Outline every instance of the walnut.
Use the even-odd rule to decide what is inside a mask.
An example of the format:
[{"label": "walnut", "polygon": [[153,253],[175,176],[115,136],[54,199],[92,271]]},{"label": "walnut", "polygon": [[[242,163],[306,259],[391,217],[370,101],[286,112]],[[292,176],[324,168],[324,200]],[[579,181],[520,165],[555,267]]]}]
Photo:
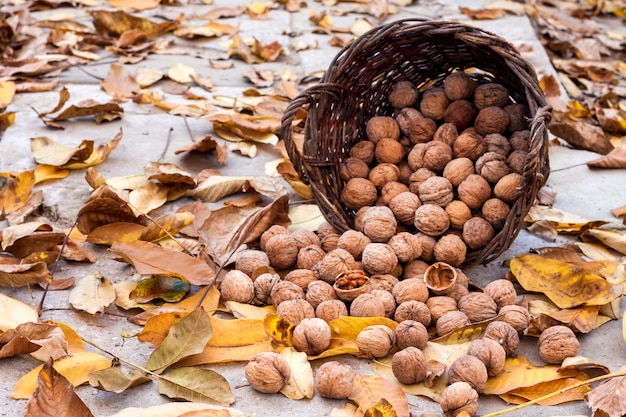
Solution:
[{"label": "walnut", "polygon": [[363,250],[367,244],[371,243],[371,239],[362,232],[350,229],[344,232],[339,238],[337,243],[337,247],[343,249],[347,251],[356,259],[360,259],[362,254]]},{"label": "walnut", "polygon": [[511,172],[521,174],[524,172],[526,165],[526,161],[528,157],[528,152],[520,150],[517,150],[510,153],[507,159],[508,164]]},{"label": "walnut", "polygon": [[426,302],[427,307],[428,307],[431,314],[431,321],[434,325],[438,320],[441,317],[445,314],[451,311],[457,311],[458,308],[456,300],[454,298],[447,296],[430,296]]},{"label": "walnut", "polygon": [[384,307],[384,316],[389,318],[393,317],[394,313],[396,309],[396,304],[395,299],[391,292],[387,290],[379,289],[371,289],[370,294],[383,303]]},{"label": "walnut", "polygon": [[472,98],[477,85],[477,83],[467,74],[461,71],[457,71],[448,75],[444,80],[444,88],[446,96],[451,100],[467,99]]},{"label": "walnut", "polygon": [[510,140],[511,146],[513,150],[519,150],[523,151],[528,152],[530,147],[530,130],[523,130],[521,131],[517,131],[512,133]]},{"label": "walnut", "polygon": [[406,185],[410,184],[409,183],[409,179],[411,175],[413,172],[408,163],[406,160],[402,160],[404,161],[397,165],[399,170],[399,177],[398,181]]},{"label": "walnut", "polygon": [[454,331],[462,328],[471,324],[471,322],[467,316],[462,312],[457,310],[446,313],[442,316],[436,321],[436,332],[438,336],[443,336],[448,334]]},{"label": "walnut", "polygon": [[404,149],[402,145],[399,141],[392,139],[384,138],[386,139],[381,139],[376,143],[375,150],[375,158],[378,163],[386,163],[397,164],[401,162],[404,156]]},{"label": "walnut", "polygon": [[378,196],[377,189],[374,183],[367,179],[363,178],[351,178],[344,186],[341,192],[341,200],[348,208],[356,210],[364,206],[369,206],[374,204]]},{"label": "walnut", "polygon": [[[439,261],[429,266],[424,273],[424,281],[429,290],[436,295],[441,295],[446,293],[452,286],[456,285],[457,275],[457,269],[445,262]],[[437,249],[437,245],[440,241],[435,246],[435,250]],[[454,235],[445,235],[449,237]]]},{"label": "walnut", "polygon": [[257,391],[265,393],[276,393],[280,391],[291,377],[291,372],[290,367],[286,359],[278,353],[272,352],[262,352],[254,355],[245,367],[245,376],[251,387]]},{"label": "walnut", "polygon": [[441,235],[447,231],[450,225],[450,220],[447,213],[441,206],[433,204],[424,204],[416,210],[414,224],[419,231],[430,236],[437,236]]},{"label": "walnut", "polygon": [[328,233],[330,234],[326,234],[321,238],[321,242],[320,244],[323,250],[327,253],[335,249],[337,249],[338,241],[340,237],[341,236],[337,233]]},{"label": "walnut", "polygon": [[239,270],[249,276],[252,276],[255,270],[259,268],[266,267],[270,266],[270,261],[266,253],[262,251],[258,250],[247,249],[242,251],[238,253],[235,263],[235,268]]},{"label": "walnut", "polygon": [[487,83],[478,86],[474,92],[474,104],[480,109],[491,106],[504,107],[509,101],[509,97],[508,90],[503,85],[496,83]]},{"label": "walnut", "polygon": [[408,278],[401,281],[393,288],[392,293],[394,295],[397,304],[412,300],[423,302],[427,300],[429,295],[427,287],[423,279],[417,278]]},{"label": "walnut", "polygon": [[389,103],[396,108],[401,108],[413,106],[417,101],[419,97],[419,91],[414,84],[409,81],[404,80],[394,83],[392,86],[388,96]]},{"label": "walnut", "polygon": [[374,183],[379,190],[384,185],[389,182],[394,181],[398,181],[399,177],[399,169],[396,165],[389,163],[382,163],[377,165],[371,169],[368,175],[368,179]]},{"label": "walnut", "polygon": [[331,285],[324,281],[320,280],[316,280],[309,283],[305,294],[305,298],[307,302],[315,308],[322,302],[327,300],[338,299],[337,295],[334,289]]},{"label": "walnut", "polygon": [[400,232],[391,237],[388,242],[388,245],[392,247],[399,261],[404,263],[412,261],[420,256],[422,252],[421,242],[416,236],[408,232]]},{"label": "walnut", "polygon": [[484,293],[491,297],[495,301],[497,305],[499,310],[506,305],[511,305],[515,304],[517,294],[513,283],[508,280],[504,279],[498,279],[493,281],[486,285],[484,289]]},{"label": "walnut", "polygon": [[326,235],[333,234],[338,234],[338,231],[333,225],[326,221],[324,221],[319,225],[317,230],[317,234],[321,241]]},{"label": "walnut", "polygon": [[331,284],[335,282],[338,276],[343,272],[356,269],[356,262],[353,256],[348,251],[338,248],[327,253],[320,263],[319,278]]},{"label": "walnut", "polygon": [[[429,265],[428,263],[421,259],[417,259],[404,265],[402,277],[403,279],[412,278],[419,278],[423,280],[424,274]],[[415,236],[422,244],[423,240],[419,236],[426,236],[422,234],[415,234]]]},{"label": "walnut", "polygon": [[271,225],[267,230],[263,232],[260,238],[259,244],[262,251],[266,251],[266,244],[269,239],[274,236],[278,234],[290,234],[287,228],[283,226],[279,225]]},{"label": "walnut", "polygon": [[484,247],[494,238],[494,229],[488,221],[481,217],[472,217],[463,225],[463,240],[471,250],[476,250]]},{"label": "walnut", "polygon": [[392,358],[391,365],[392,371],[397,380],[403,384],[416,384],[424,381],[427,376],[427,359],[421,350],[412,346],[406,348],[395,353]]},{"label": "walnut", "polygon": [[368,165],[363,160],[354,157],[350,157],[343,161],[339,167],[339,174],[340,178],[344,181],[348,181],[353,178],[368,178],[369,173],[370,169]]},{"label": "walnut", "polygon": [[519,345],[519,333],[510,325],[503,321],[494,321],[488,324],[483,335],[483,338],[489,338],[494,340],[503,346],[508,356],[512,356]]},{"label": "walnut", "polygon": [[419,168],[414,172],[413,172],[409,178],[409,188],[412,193],[419,194],[419,187],[422,183],[428,179],[437,175],[437,174],[430,170],[426,168]]},{"label": "walnut", "polygon": [[422,248],[422,254],[420,259],[426,262],[430,262],[434,261],[434,246],[436,242],[435,238],[427,234],[419,232],[414,235],[420,240]]},{"label": "walnut", "polygon": [[488,375],[487,369],[484,363],[478,358],[466,354],[456,359],[450,366],[448,370],[448,379],[449,383],[453,383],[462,381],[470,384],[479,394],[484,390]]},{"label": "walnut", "polygon": [[474,104],[464,99],[460,99],[451,102],[445,111],[443,119],[445,123],[452,123],[457,127],[458,131],[462,131],[473,125],[476,116],[478,111]]},{"label": "walnut", "polygon": [[396,276],[389,274],[377,274],[370,276],[369,282],[372,290],[382,289],[380,290],[392,291],[393,287],[400,281]]},{"label": "walnut", "polygon": [[405,107],[400,110],[397,114],[395,119],[398,125],[403,136],[408,137],[410,136],[411,125],[419,119],[424,117],[416,108],[410,107]]},{"label": "walnut", "polygon": [[507,323],[513,327],[519,334],[524,334],[528,327],[530,323],[531,317],[528,308],[522,306],[516,305],[506,305],[501,307],[499,311],[499,315],[501,316],[501,320]]},{"label": "walnut", "polygon": [[489,182],[492,183],[496,183],[501,178],[509,173],[509,168],[506,157],[498,153],[492,152],[487,152],[477,159],[475,167],[476,173],[479,174]]},{"label": "walnut", "polygon": [[422,99],[420,103],[420,111],[424,117],[430,118],[434,120],[442,120],[450,101],[446,95],[443,88],[430,88],[424,91]]},{"label": "walnut", "polygon": [[379,299],[371,293],[365,293],[358,296],[351,302],[349,310],[350,316],[357,317],[385,317],[385,306],[382,300]]},{"label": "walnut", "polygon": [[506,353],[503,347],[494,340],[486,338],[480,338],[472,341],[468,347],[467,354],[471,356],[474,356],[483,362],[487,370],[489,376],[495,376],[501,373],[505,369]]},{"label": "walnut", "polygon": [[369,165],[374,160],[375,154],[375,149],[376,145],[374,142],[367,140],[363,140],[358,142],[353,145],[348,153],[350,157],[354,157],[358,158],[362,160]]},{"label": "walnut", "polygon": [[436,122],[432,119],[424,116],[418,111],[412,108],[403,108],[396,119],[404,136],[408,137],[412,144],[423,143],[427,142],[431,140],[437,128]]},{"label": "walnut", "polygon": [[493,133],[498,133],[502,134],[506,132],[509,124],[509,116],[502,108],[493,106],[491,107],[486,107],[481,109],[476,117],[474,124],[477,133],[484,136],[485,135]]},{"label": "walnut", "polygon": [[469,415],[471,417],[475,415],[477,411],[479,394],[477,392],[471,385],[466,382],[460,381],[451,384],[445,388],[441,395],[440,404],[445,417],[455,417],[461,414],[461,413]]},{"label": "walnut", "polygon": [[290,233],[291,237],[296,241],[296,246],[300,249],[307,246],[314,245],[320,245],[320,240],[318,236],[312,231],[305,229],[299,229]]},{"label": "walnut", "polygon": [[481,207],[485,201],[491,198],[491,188],[488,182],[481,176],[477,174],[471,174],[458,185],[458,193],[460,200],[464,202],[466,205],[472,209],[477,209]]},{"label": "walnut", "polygon": [[384,325],[374,325],[363,328],[356,337],[356,343],[361,353],[366,356],[377,358],[381,358],[387,356],[391,351],[395,343],[395,338],[393,330]]},{"label": "walnut", "polygon": [[[426,148],[427,148],[427,143],[418,143],[413,146],[407,155],[407,162],[410,168],[414,171],[416,171],[421,168],[424,168],[424,164],[423,160]],[[414,180],[412,181],[410,176],[409,181],[411,184]],[[437,175],[434,173],[433,171],[433,175]]]},{"label": "walnut", "polygon": [[542,332],[538,340],[538,348],[540,357],[549,364],[553,364],[558,365],[562,363],[565,358],[572,357],[577,355],[580,347],[579,341],[573,331],[568,327],[560,325],[549,327]]},{"label": "walnut", "polygon": [[431,324],[431,316],[430,311],[425,303],[417,300],[406,300],[399,304],[395,310],[394,319],[397,322],[402,322],[408,320],[415,321],[420,323],[427,327]]},{"label": "walnut", "polygon": [[363,227],[362,232],[373,242],[384,242],[388,241],[390,237],[394,235],[396,230],[397,224],[396,218],[390,208],[385,206],[372,206],[367,209],[363,215],[362,219],[363,223]]},{"label": "walnut", "polygon": [[368,294],[371,289],[368,278],[363,270],[349,270],[339,275],[333,286],[333,288],[339,299],[346,302],[350,302],[362,294]]},{"label": "walnut", "polygon": [[315,388],[319,395],[326,398],[337,399],[346,399],[351,394],[353,387],[355,374],[351,366],[345,363],[337,361],[330,361],[321,365],[318,369],[315,376]]},{"label": "walnut", "polygon": [[368,120],[366,127],[366,134],[369,140],[375,144],[379,142],[382,139],[390,139],[397,141],[400,135],[400,130],[398,124],[392,117],[384,116],[375,116]]},{"label": "walnut", "polygon": [[470,175],[475,173],[474,164],[469,158],[463,157],[457,157],[449,162],[446,166],[443,171],[443,177],[447,179],[455,188],[464,180]]},{"label": "walnut", "polygon": [[233,301],[241,303],[249,303],[253,301],[255,297],[254,284],[251,278],[243,272],[238,270],[231,270],[225,274],[220,286],[221,298],[226,301]]},{"label": "walnut", "polygon": [[398,323],[394,332],[396,342],[396,346],[400,349],[404,349],[410,346],[420,349],[424,349],[426,347],[429,337],[427,327],[422,324],[421,322],[413,320],[405,320]]},{"label": "walnut", "polygon": [[270,293],[271,300],[273,305],[277,307],[285,301],[289,300],[300,299],[304,299],[305,297],[303,289],[294,283],[292,282],[283,280],[275,284]]},{"label": "walnut", "polygon": [[322,260],[326,253],[319,245],[314,244],[301,248],[298,253],[296,263],[297,268],[302,269],[310,269],[316,264]]},{"label": "walnut", "polygon": [[489,222],[495,231],[501,230],[506,222],[510,212],[510,206],[501,200],[495,197],[485,201],[481,209],[482,218]]},{"label": "walnut", "polygon": [[499,180],[494,187],[494,195],[502,200],[507,203],[514,203],[517,199],[521,193],[521,189],[522,175],[515,173],[511,173],[506,175]]},{"label": "walnut", "polygon": [[439,262],[448,264],[454,267],[458,267],[465,261],[467,253],[467,246],[459,236],[453,233],[449,233],[439,238],[434,247],[434,258]]},{"label": "walnut", "polygon": [[270,265],[278,270],[288,269],[295,266],[299,249],[294,238],[288,234],[279,234],[272,237],[265,243],[265,251],[270,261]]},{"label": "walnut", "polygon": [[316,317],[320,318],[327,322],[331,321],[338,318],[348,316],[348,310],[344,302],[340,300],[327,300],[319,304],[316,309]]},{"label": "walnut", "polygon": [[497,304],[487,295],[480,292],[471,292],[458,300],[458,309],[462,312],[469,318],[471,322],[478,322],[490,319],[497,315]]},{"label": "walnut", "polygon": [[256,277],[254,281],[254,287],[255,297],[258,302],[262,304],[268,305],[272,304],[271,296],[271,292],[273,288],[280,280],[279,274],[269,273],[264,273]]},{"label": "walnut", "polygon": [[444,207],[453,200],[454,196],[452,185],[449,180],[443,177],[435,176],[429,178],[420,185],[418,189],[419,200],[424,204],[435,204]]},{"label": "walnut", "polygon": [[318,278],[316,274],[310,269],[306,269],[298,268],[299,269],[294,269],[288,272],[283,278],[284,281],[292,282],[298,286],[304,291],[308,288],[309,283],[317,280]]},{"label": "walnut", "polygon": [[445,207],[445,210],[449,217],[450,221],[450,226],[454,229],[458,230],[462,230],[464,223],[472,217],[471,209],[463,202],[459,200],[454,200]]},{"label": "walnut", "polygon": [[472,131],[464,131],[458,136],[453,145],[453,154],[454,158],[459,158],[466,157],[475,162],[480,156],[484,154],[487,149],[487,146],[482,136],[476,132]]},{"label": "walnut", "polygon": [[311,317],[313,318],[306,318],[301,321],[294,327],[292,340],[294,349],[305,353],[310,356],[315,356],[320,354],[326,350],[329,346],[331,341],[331,330],[327,322],[319,318]]},{"label": "walnut", "polygon": [[506,157],[511,153],[511,145],[509,141],[506,137],[501,134],[497,133],[492,133],[484,136],[484,141],[487,147],[487,152],[493,152],[497,153]]},{"label": "walnut", "polygon": [[442,172],[447,164],[452,160],[452,149],[450,145],[440,141],[432,141],[427,143],[424,152],[422,159],[423,167],[431,170],[435,172]]},{"label": "walnut", "polygon": [[371,243],[364,248],[362,256],[362,261],[363,267],[369,274],[382,274],[393,273],[398,264],[398,259],[392,247],[384,243]]},{"label": "walnut", "polygon": [[459,132],[454,124],[450,123],[444,123],[438,127],[433,136],[433,140],[440,142],[442,142],[451,147],[454,145],[454,142],[459,135]]},{"label": "walnut", "polygon": [[457,284],[451,288],[447,293],[446,295],[452,298],[458,303],[458,302],[461,298],[469,293],[469,292],[468,288],[460,284]]},{"label": "walnut", "polygon": [[409,187],[402,183],[396,181],[392,181],[387,183],[382,187],[381,192],[381,200],[386,207],[390,204],[390,201],[398,195],[409,191]]},{"label": "walnut", "polygon": [[315,311],[312,305],[304,299],[293,299],[289,300],[285,300],[276,307],[276,315],[286,320],[295,325],[298,325],[303,319],[315,317]]},{"label": "walnut", "polygon": [[513,104],[506,105],[504,109],[509,117],[510,121],[508,131],[511,132],[519,131],[528,129],[528,121],[526,116],[527,112],[527,109],[525,105],[520,103],[511,103]]},{"label": "walnut", "polygon": [[422,203],[417,195],[409,191],[405,191],[392,198],[389,203],[389,207],[398,221],[407,225],[413,225],[415,216],[415,212]]}]

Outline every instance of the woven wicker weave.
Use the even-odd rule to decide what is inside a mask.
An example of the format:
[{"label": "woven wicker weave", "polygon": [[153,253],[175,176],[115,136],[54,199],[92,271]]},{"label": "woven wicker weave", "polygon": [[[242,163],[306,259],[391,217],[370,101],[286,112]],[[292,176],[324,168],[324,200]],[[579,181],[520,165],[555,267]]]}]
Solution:
[{"label": "woven wicker weave", "polygon": [[[533,68],[510,43],[493,34],[461,23],[415,19],[405,19],[378,27],[358,38],[345,48],[335,57],[319,84],[306,90],[291,102],[284,115],[280,134],[285,143],[291,160],[303,180],[311,185],[317,203],[328,222],[341,231],[352,228],[354,213],[340,202],[340,194],[343,185],[338,173],[339,164],[346,159],[349,150],[353,144],[366,138],[365,129],[367,120],[376,115],[390,115],[393,111],[386,98],[393,84],[401,80],[410,80],[421,90],[435,82],[441,82],[446,75],[455,70],[474,69],[479,75],[478,82],[494,81],[506,86],[513,101],[527,104],[531,115],[531,138],[530,149],[524,170],[521,195],[512,208],[504,227],[485,248],[469,253],[465,264],[490,262],[508,248],[520,231],[524,218],[549,174],[547,129],[550,113]],[[301,148],[295,139],[294,120],[302,110],[308,111],[304,131],[304,141]]]}]

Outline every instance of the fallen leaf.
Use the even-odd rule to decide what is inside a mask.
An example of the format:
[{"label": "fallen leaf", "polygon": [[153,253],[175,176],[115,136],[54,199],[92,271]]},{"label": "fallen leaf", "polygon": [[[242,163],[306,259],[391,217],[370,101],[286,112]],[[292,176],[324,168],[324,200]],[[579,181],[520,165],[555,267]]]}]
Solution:
[{"label": "fallen leaf", "polygon": [[301,230],[301,229],[305,230],[316,231],[322,223],[326,221],[317,204],[300,204],[291,207],[289,213],[289,218],[291,219],[291,223],[288,228],[290,231]]},{"label": "fallen leaf", "polygon": [[146,88],[162,79],[164,75],[163,72],[155,68],[145,67],[141,67],[136,70],[134,77],[140,88]]},{"label": "fallen leaf", "polygon": [[200,353],[212,335],[211,323],[208,314],[202,309],[191,312],[171,327],[167,336],[163,342],[150,356],[145,367],[150,370],[160,372],[172,364],[188,356]]},{"label": "fallen leaf", "polygon": [[186,295],[189,290],[189,284],[177,278],[173,277],[156,276],[141,280],[133,290],[129,293],[129,298],[140,303],[147,303],[157,299],[161,299],[168,302],[175,302],[179,301]]},{"label": "fallen leaf", "polygon": [[595,168],[618,169],[622,168],[626,168],[626,147],[616,147],[607,154],[601,158],[595,159],[586,163],[588,167]]},{"label": "fallen leaf", "polygon": [[16,299],[12,298],[0,293],[0,331],[4,332],[10,329],[14,329],[22,323],[37,322],[39,318],[36,310]]},{"label": "fallen leaf", "polygon": [[235,399],[228,382],[224,377],[214,371],[197,367],[183,367],[172,370],[159,378],[157,388],[160,393],[174,399],[180,399],[198,403],[207,403],[228,406],[234,403]]},{"label": "fallen leaf", "polygon": [[109,34],[118,36],[127,30],[132,29],[140,29],[150,38],[158,36],[169,31],[175,30],[179,24],[177,21],[169,22],[165,22],[158,24],[144,18],[133,16],[122,11],[94,10],[89,10],[88,13],[92,16],[94,26],[99,33]]},{"label": "fallen leaf", "polygon": [[0,112],[2,111],[12,102],[15,95],[16,89],[15,83],[12,81],[2,81],[0,84]]},{"label": "fallen leaf", "polygon": [[276,199],[287,193],[286,189],[282,183],[275,179],[257,176],[245,177],[235,177],[214,175],[210,177],[198,185],[195,189],[191,190],[186,194],[190,197],[200,199],[207,202],[215,202],[227,196],[235,193],[244,192],[252,189],[259,193],[271,198]]},{"label": "fallen leaf", "polygon": [[186,280],[192,284],[197,285],[205,285],[211,282],[215,275],[214,269],[209,265],[196,258],[183,253],[164,249],[155,244],[147,242],[138,241],[136,242],[118,242],[112,245],[111,250],[123,257],[126,262],[131,263],[140,274],[149,275],[153,274],[157,275],[174,276]]},{"label": "fallen leaf", "polygon": [[90,373],[88,382],[92,386],[100,390],[109,392],[120,393],[125,391],[128,389],[153,380],[150,377],[146,376],[143,372],[135,369],[131,370],[128,375],[124,374],[119,367],[109,367],[111,368],[104,369]]},{"label": "fallen leaf", "polygon": [[136,189],[131,191],[128,198],[128,203],[137,215],[144,214],[148,214],[154,210],[163,206],[167,202],[168,198],[169,187],[164,184],[152,182],[149,182]]},{"label": "fallen leaf", "polygon": [[87,242],[97,244],[112,245],[117,242],[134,242],[140,239],[141,235],[146,231],[146,226],[137,223],[119,222],[115,222],[97,227],[88,234],[86,240]]},{"label": "fallen leaf", "polygon": [[291,371],[290,378],[280,392],[287,397],[294,400],[313,397],[314,387],[313,372],[309,361],[308,361],[306,353],[297,351],[293,348],[288,348],[281,351],[281,355],[287,360]]},{"label": "fallen leaf", "polygon": [[40,165],[35,166],[34,170],[35,177],[35,184],[38,184],[42,182],[66,178],[69,174],[69,170],[57,167],[50,165]]},{"label": "fallen leaf", "polygon": [[173,80],[179,83],[184,84],[192,82],[192,75],[195,74],[195,70],[191,67],[188,66],[181,63],[177,63],[171,67],[168,72],[168,77]]},{"label": "fallen leaf", "polygon": [[0,286],[7,286],[16,287],[23,286],[35,283],[47,283],[52,281],[52,276],[45,262],[37,262],[35,263],[30,263],[14,265],[0,264]]},{"label": "fallen leaf", "polygon": [[[606,415],[610,417],[620,417],[626,414],[626,399],[622,393],[626,390],[626,376],[622,375],[608,379],[586,394],[586,400],[594,416]],[[624,367],[619,370],[624,372]]]},{"label": "fallen leaf", "polygon": [[116,148],[123,137],[123,132],[121,127],[117,134],[107,143],[97,146],[86,160],[82,161],[71,161],[64,166],[64,168],[73,169],[82,169],[103,163]]},{"label": "fallen leaf", "polygon": [[112,63],[106,78],[102,81],[101,85],[104,90],[116,100],[123,100],[133,97],[140,92],[141,88],[138,82],[133,77],[127,69],[119,64]]},{"label": "fallen leaf", "polygon": [[161,0],[134,0],[130,2],[126,0],[108,0],[106,1],[114,7],[123,9],[126,8],[131,8],[137,11],[142,10],[146,10],[156,8],[160,4]]},{"label": "fallen leaf", "polygon": [[529,223],[546,222],[555,229],[558,233],[569,234],[579,234],[590,228],[599,226],[605,223],[601,221],[590,221],[589,219],[551,207],[545,206],[533,205],[529,211],[524,221]]},{"label": "fallen leaf", "polygon": [[[139,408],[133,407],[127,408],[107,417],[135,417],[139,416],[144,417],[181,417],[185,414],[196,411],[200,412],[205,410],[215,412],[214,417],[245,417],[245,414],[235,409],[222,407],[215,405],[211,405],[195,403],[182,403],[170,403],[144,408]],[[189,417],[193,417],[192,413]]]},{"label": "fallen leaf", "polygon": [[46,323],[52,324],[60,328],[64,335],[64,339],[67,343],[67,352],[72,355],[76,353],[85,351],[85,346],[80,337],[73,328],[63,323],[54,321],[47,321]]},{"label": "fallen leaf", "polygon": [[604,155],[608,154],[614,147],[607,138],[603,130],[599,127],[593,124],[588,120],[572,118],[567,113],[555,111],[552,114],[552,119],[548,126],[551,133],[565,141],[575,148],[580,149],[587,150]]},{"label": "fallen leaf", "polygon": [[[54,368],[57,371],[71,382],[73,386],[78,386],[88,381],[89,374],[94,371],[109,368],[111,365],[111,360],[99,354],[91,352],[79,352],[71,356],[55,361]],[[44,365],[40,365],[19,379],[10,395],[14,399],[29,399],[34,392],[37,386],[37,377]]]},{"label": "fallen leaf", "polygon": [[143,231],[139,239],[151,242],[155,242],[165,238],[170,237],[176,234],[181,230],[194,223],[194,215],[188,212],[183,213],[174,213],[166,215],[157,219],[146,227]]},{"label": "fallen leaf", "polygon": [[506,11],[499,9],[491,9],[487,10],[483,9],[471,9],[467,7],[463,7],[459,6],[459,11],[472,19],[479,20],[484,20],[497,19],[502,17],[506,15]]},{"label": "fallen leaf", "polygon": [[616,298],[622,293],[622,288],[610,285],[607,281],[596,275],[587,273],[580,267],[567,263],[554,260],[537,255],[529,254],[522,254],[512,259],[510,263],[511,272],[525,290],[545,293],[559,308],[570,308],[582,305],[604,305]]},{"label": "fallen leaf", "polygon": [[4,214],[8,214],[17,211],[25,205],[29,199],[32,193],[33,187],[35,184],[35,176],[33,171],[23,171],[16,175],[5,173],[0,173],[0,217]]},{"label": "fallen leaf", "polygon": [[599,241],[605,245],[615,250],[623,255],[626,255],[626,230],[617,230],[605,228],[592,228],[587,231],[583,238],[586,236],[591,236]]},{"label": "fallen leaf", "polygon": [[26,404],[25,416],[49,416],[62,414],[80,417],[94,417],[89,409],[75,392],[71,382],[53,368],[54,360],[50,359],[42,368],[37,377],[37,387],[33,395]]},{"label": "fallen leaf", "polygon": [[115,299],[115,291],[113,285],[109,279],[104,276],[97,271],[79,280],[70,293],[69,298],[70,305],[75,308],[86,312],[92,314],[102,313],[106,307],[110,305]]},{"label": "fallen leaf", "polygon": [[409,417],[410,415],[407,396],[398,385],[384,378],[377,376],[365,376],[357,374],[354,379],[354,385],[351,393],[349,399],[355,402],[358,406],[356,414],[359,417],[365,416],[369,409],[378,405],[382,399],[386,400],[396,414],[379,414],[386,417],[394,415],[398,417]]},{"label": "fallen leaf", "polygon": [[256,306],[249,304],[240,303],[232,301],[226,301],[224,304],[228,310],[232,313],[234,317],[238,318],[255,319],[260,320],[264,320],[268,314],[275,314],[275,308],[273,305],[263,306]]},{"label": "fallen leaf", "polygon": [[23,327],[26,325],[35,325],[35,323],[25,323],[19,325],[14,329],[9,329],[0,335],[0,358],[12,357],[17,355],[28,354],[33,352],[41,348],[41,345],[30,339],[29,332]]}]

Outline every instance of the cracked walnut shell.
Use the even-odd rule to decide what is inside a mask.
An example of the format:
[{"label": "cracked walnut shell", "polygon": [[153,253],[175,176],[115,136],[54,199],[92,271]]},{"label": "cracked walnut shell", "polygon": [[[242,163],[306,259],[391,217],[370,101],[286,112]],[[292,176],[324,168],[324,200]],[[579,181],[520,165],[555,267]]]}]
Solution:
[{"label": "cracked walnut shell", "polygon": [[263,352],[254,355],[245,367],[245,375],[247,380],[252,388],[260,392],[267,393],[276,393],[280,391],[291,377],[291,369],[286,359],[278,353],[270,352]]}]

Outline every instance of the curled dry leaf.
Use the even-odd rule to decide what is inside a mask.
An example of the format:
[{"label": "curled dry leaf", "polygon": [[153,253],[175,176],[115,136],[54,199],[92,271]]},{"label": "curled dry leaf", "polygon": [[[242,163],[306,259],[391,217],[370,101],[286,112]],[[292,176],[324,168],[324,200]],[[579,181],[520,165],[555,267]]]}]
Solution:
[{"label": "curled dry leaf", "polygon": [[70,304],[76,309],[85,311],[91,314],[100,313],[115,300],[115,291],[113,285],[110,280],[98,272],[92,274],[79,280],[70,293],[69,300]]},{"label": "curled dry leaf", "polygon": [[[602,383],[595,388],[586,395],[586,400],[588,404],[595,416],[602,415],[606,415],[610,417],[620,417],[626,414],[626,397],[622,394],[626,389],[626,376],[621,376],[613,377]],[[624,367],[620,370],[622,374],[625,370]]]},{"label": "curled dry leaf", "polygon": [[569,114],[564,112],[554,111],[552,115],[552,119],[548,126],[551,133],[565,141],[575,148],[587,150],[595,152],[604,155],[608,154],[614,147],[607,138],[603,130],[599,127],[591,123],[591,120],[572,118]]},{"label": "curled dry leaf", "polygon": [[585,163],[592,168],[596,168],[615,169],[626,168],[626,147],[619,147],[612,149],[609,153],[602,157]]}]

